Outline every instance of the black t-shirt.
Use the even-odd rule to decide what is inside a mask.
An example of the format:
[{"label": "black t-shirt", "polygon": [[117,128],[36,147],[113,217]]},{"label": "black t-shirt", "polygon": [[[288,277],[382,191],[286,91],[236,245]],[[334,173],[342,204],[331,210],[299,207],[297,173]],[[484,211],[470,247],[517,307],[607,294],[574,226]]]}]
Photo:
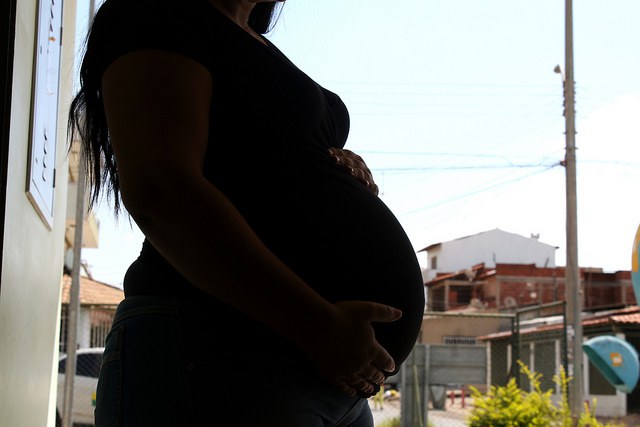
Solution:
[{"label": "black t-shirt", "polygon": [[[327,152],[328,147],[344,147],[349,132],[349,117],[346,107],[337,95],[321,87],[292,63],[271,43],[264,45],[243,30],[205,0],[107,0],[95,19],[89,48],[101,53],[96,66],[100,73],[117,57],[137,49],[161,49],[183,54],[203,64],[211,72],[213,84],[209,140],[204,166],[204,175],[232,201],[264,243],[305,281],[328,300],[371,300],[391,305],[404,311],[398,322],[374,325],[377,338],[389,351],[399,365],[411,350],[420,328],[424,304],[423,283],[415,252],[399,222],[385,204],[362,184],[336,165]],[[125,295],[160,295],[203,298],[202,294],[182,276],[145,240],[140,256],[129,268],[124,283]],[[212,315],[237,328],[246,329],[245,338],[265,341],[274,340],[270,333],[239,313],[210,298]],[[246,269],[253,268],[248,259]]]}]

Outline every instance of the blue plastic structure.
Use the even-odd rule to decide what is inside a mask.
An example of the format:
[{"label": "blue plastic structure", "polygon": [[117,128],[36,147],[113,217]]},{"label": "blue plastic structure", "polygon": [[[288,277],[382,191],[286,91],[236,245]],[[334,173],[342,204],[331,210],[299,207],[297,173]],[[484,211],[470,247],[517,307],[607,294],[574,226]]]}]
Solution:
[{"label": "blue plastic structure", "polygon": [[589,359],[594,365],[615,388],[626,393],[631,393],[635,387],[640,376],[640,363],[638,354],[634,347],[624,340],[613,336],[597,336],[586,341],[581,345]]}]

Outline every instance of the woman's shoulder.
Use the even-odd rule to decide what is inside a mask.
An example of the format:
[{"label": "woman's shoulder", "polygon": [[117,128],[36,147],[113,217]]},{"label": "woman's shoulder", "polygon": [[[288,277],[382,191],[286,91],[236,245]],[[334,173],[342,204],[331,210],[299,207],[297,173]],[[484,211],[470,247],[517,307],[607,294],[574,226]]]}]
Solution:
[{"label": "woman's shoulder", "polygon": [[106,0],[97,12],[91,32],[102,32],[111,36],[122,34],[132,37],[143,37],[149,39],[163,39],[169,37],[177,38],[214,32],[224,30],[224,22],[220,13],[209,3],[205,0]]},{"label": "woman's shoulder", "polygon": [[224,44],[226,24],[220,13],[205,0],[106,0],[97,12],[90,33],[87,49],[91,49],[100,56],[100,68],[105,69],[113,60],[127,53],[144,49],[156,49],[174,52],[188,56],[210,68],[215,61],[217,48]]}]

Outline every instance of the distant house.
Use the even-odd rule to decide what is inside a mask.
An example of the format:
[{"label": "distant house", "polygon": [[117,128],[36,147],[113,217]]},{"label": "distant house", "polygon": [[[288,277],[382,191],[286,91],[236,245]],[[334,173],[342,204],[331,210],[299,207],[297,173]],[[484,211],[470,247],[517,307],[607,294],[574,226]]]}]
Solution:
[{"label": "distant house", "polygon": [[[102,347],[111,325],[117,306],[124,298],[124,293],[122,289],[81,276],[80,295],[80,309],[78,319],[78,331],[77,342],[78,348]],[[62,279],[62,299],[60,333],[60,352],[66,352],[68,308],[70,298],[71,276],[65,274]]]},{"label": "distant house", "polygon": [[[565,292],[565,267],[539,267],[534,264],[507,264],[497,263],[492,267],[488,267],[484,264],[478,264],[454,273],[442,274],[425,283],[428,295],[427,311],[442,311],[459,310],[471,305],[487,310],[502,311],[554,302],[564,300]],[[580,268],[580,277],[583,297],[582,306],[585,311],[594,311],[626,307],[637,303],[634,295],[630,271],[620,271],[612,273],[606,273],[597,268]]]},{"label": "distant house", "polygon": [[[568,366],[567,321],[565,314],[565,267],[555,267],[556,247],[540,242],[536,236],[528,238],[496,229],[482,233],[428,246],[418,252],[426,252],[429,261],[428,268],[424,273],[427,304],[419,342],[424,343],[459,345],[481,345],[486,347],[488,363],[486,387],[505,384],[512,377],[517,378],[521,387],[528,389],[530,385],[527,376],[519,372],[518,360],[532,371],[542,375],[541,382],[543,389],[554,389],[554,399],[558,399],[560,390],[552,377]],[[616,335],[640,350],[640,316],[629,271],[605,272],[600,268],[580,268],[581,306],[583,310],[583,333],[585,339],[599,335]],[[584,368],[585,399],[589,401],[597,400],[597,414],[605,416],[624,416],[627,412],[640,410],[640,388],[628,395],[615,390],[584,356]]]},{"label": "distant house", "polygon": [[417,252],[426,252],[428,260],[428,268],[422,273],[426,281],[434,279],[438,274],[456,272],[477,264],[484,264],[487,268],[494,267],[497,263],[506,264],[533,264],[537,267],[555,267],[555,252],[558,247],[538,241],[538,236],[534,235],[528,238],[517,234],[507,232],[496,228],[491,230],[445,242],[432,244]]}]

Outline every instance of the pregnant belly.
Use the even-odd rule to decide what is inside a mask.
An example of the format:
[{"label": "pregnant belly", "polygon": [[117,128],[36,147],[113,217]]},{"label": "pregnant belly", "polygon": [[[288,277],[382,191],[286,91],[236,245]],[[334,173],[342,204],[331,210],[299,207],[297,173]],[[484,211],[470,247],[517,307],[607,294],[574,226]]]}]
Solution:
[{"label": "pregnant belly", "polygon": [[389,352],[396,362],[397,368],[407,358],[415,343],[419,333],[422,322],[424,310],[424,286],[420,269],[413,249],[399,227],[395,229],[388,224],[384,231],[378,229],[376,234],[379,243],[369,248],[368,255],[368,273],[362,275],[358,286],[353,286],[354,293],[345,295],[357,299],[376,301],[402,310],[403,314],[399,320],[391,323],[379,323],[373,325],[378,340]]},{"label": "pregnant belly", "polygon": [[383,203],[375,199],[373,206],[351,204],[352,212],[339,216],[324,215],[318,220],[310,224],[308,216],[303,222],[291,220],[288,226],[295,228],[288,233],[292,240],[284,241],[282,235],[278,236],[279,255],[308,283],[329,301],[359,300],[380,302],[402,310],[403,316],[393,323],[378,323],[373,325],[378,340],[393,357],[398,367],[406,359],[417,339],[422,321],[424,306],[424,287],[420,269],[415,252],[400,224]]},{"label": "pregnant belly", "polygon": [[270,178],[259,191],[254,188],[240,189],[233,194],[243,196],[232,199],[250,224],[267,246],[307,283],[329,301],[353,300],[374,301],[402,309],[403,315],[398,321],[386,324],[373,324],[376,336],[394,358],[398,367],[408,356],[418,336],[424,311],[424,284],[415,251],[399,221],[386,205],[363,185],[336,167],[323,149],[316,163],[292,170],[296,162],[278,163],[277,174],[265,172],[264,176]]}]

